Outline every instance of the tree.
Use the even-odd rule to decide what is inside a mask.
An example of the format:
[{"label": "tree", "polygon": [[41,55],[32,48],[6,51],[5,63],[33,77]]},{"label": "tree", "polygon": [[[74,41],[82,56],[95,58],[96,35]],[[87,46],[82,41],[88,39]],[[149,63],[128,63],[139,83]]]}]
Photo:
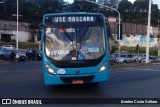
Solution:
[{"label": "tree", "polygon": [[[104,5],[108,6],[109,7],[117,9],[118,8],[119,0],[98,0],[98,3]],[[108,8],[101,8],[103,9],[99,9],[101,13],[103,13],[106,17],[110,17],[111,16],[116,17],[118,15],[117,12],[114,11]]]},{"label": "tree", "polygon": [[151,12],[152,10],[151,16],[151,20],[152,24],[157,25],[158,23],[159,16],[159,12],[158,5],[156,4],[152,4],[152,7]]},{"label": "tree", "polygon": [[[98,5],[85,1],[81,1],[75,0],[73,4],[72,3],[73,7],[72,5],[72,11],[75,12],[97,12],[99,7]],[[94,0],[90,0],[92,1]]]},{"label": "tree", "polygon": [[133,7],[132,3],[127,0],[121,0],[121,1],[118,6],[118,9],[122,17],[122,21],[127,21],[125,20],[130,19],[130,22],[132,20],[133,16]]},{"label": "tree", "polygon": [[[138,23],[147,24],[148,16],[149,0],[136,0],[133,5],[134,13],[134,17],[135,19]],[[151,17],[151,24],[157,25],[158,21],[159,13],[158,5],[157,4],[153,4],[153,2],[152,2]]]},{"label": "tree", "polygon": [[109,6],[110,7],[114,8],[118,8],[119,0],[98,0],[98,3]]},{"label": "tree", "polygon": [[133,4],[134,18],[136,21],[136,22],[141,23],[146,23],[148,18],[148,12],[149,0],[136,0]]}]

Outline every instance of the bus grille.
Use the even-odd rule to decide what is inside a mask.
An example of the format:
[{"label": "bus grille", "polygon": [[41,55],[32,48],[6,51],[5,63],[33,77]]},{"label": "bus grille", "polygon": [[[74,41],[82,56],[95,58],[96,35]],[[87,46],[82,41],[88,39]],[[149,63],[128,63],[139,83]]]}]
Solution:
[{"label": "bus grille", "polygon": [[86,83],[89,82],[93,80],[95,76],[93,75],[89,76],[85,76],[79,77],[60,77],[61,80],[65,83],[72,83],[73,80],[83,80],[85,84]]}]

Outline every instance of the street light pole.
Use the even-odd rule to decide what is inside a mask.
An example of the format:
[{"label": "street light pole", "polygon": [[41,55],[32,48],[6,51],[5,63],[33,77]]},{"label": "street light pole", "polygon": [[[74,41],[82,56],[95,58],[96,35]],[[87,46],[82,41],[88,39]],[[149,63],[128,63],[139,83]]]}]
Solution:
[{"label": "street light pole", "polygon": [[117,9],[111,7],[100,4],[97,3],[92,1],[86,0],[84,1],[90,2],[94,4],[96,4],[100,6],[105,7],[117,12],[119,17],[119,31],[118,32],[119,36],[118,34],[119,40],[118,39],[119,47],[119,54],[121,49],[120,48],[120,32],[121,34],[120,29],[120,24],[121,24],[120,20],[121,22],[120,13]]},{"label": "street light pole", "polygon": [[151,0],[149,0],[149,5],[148,18],[148,26],[147,37],[146,41],[147,39],[146,52],[146,63],[149,63],[149,44],[150,40],[149,42],[150,36],[150,27],[151,13]]},{"label": "street light pole", "polygon": [[17,27],[16,40],[16,48],[18,51],[18,26],[19,28],[18,23],[19,18],[18,20],[19,14],[19,7],[18,0],[17,1]]}]

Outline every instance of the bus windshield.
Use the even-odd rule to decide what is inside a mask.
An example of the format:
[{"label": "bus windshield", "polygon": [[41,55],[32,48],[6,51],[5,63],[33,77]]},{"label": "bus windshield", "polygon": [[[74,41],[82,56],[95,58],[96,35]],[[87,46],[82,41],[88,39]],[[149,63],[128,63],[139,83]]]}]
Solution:
[{"label": "bus windshield", "polygon": [[72,20],[68,20],[71,22],[66,22],[67,19],[66,19],[64,20],[65,22],[64,23],[62,22],[63,20],[59,20],[60,19],[54,20],[52,17],[52,22],[47,22],[46,20],[44,33],[45,37],[44,41],[45,45],[45,53],[48,59],[49,59],[60,65],[60,61],[61,63],[74,62],[83,62],[83,65],[92,62],[86,62],[96,60],[93,62],[100,62],[105,54],[106,54],[106,39],[104,31],[104,26],[100,18],[95,21],[95,22],[93,21],[97,19],[91,18],[89,16],[88,21],[92,21],[94,22],[85,22],[87,21],[86,19],[84,23],[83,20],[79,19],[76,17],[77,18],[76,22],[73,23]]},{"label": "bus windshield", "polygon": [[47,27],[45,33],[46,37],[45,41],[46,55],[51,58],[58,61],[60,60],[61,61],[80,60],[85,60],[96,59],[104,55],[105,53],[105,41],[104,31],[103,27],[98,26],[84,27],[80,26],[82,27],[75,26],[77,27],[71,27],[69,28],[64,26],[62,27]]}]

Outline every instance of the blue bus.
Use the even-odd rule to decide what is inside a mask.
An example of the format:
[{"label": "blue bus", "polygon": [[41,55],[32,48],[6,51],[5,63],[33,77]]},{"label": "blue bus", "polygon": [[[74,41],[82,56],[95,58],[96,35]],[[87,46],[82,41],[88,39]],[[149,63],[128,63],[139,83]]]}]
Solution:
[{"label": "blue bus", "polygon": [[57,13],[55,14],[48,14],[44,15],[43,19],[42,30],[42,59],[43,65],[44,81],[45,85],[50,85],[73,84],[97,84],[100,82],[108,81],[109,75],[109,71],[110,67],[109,64],[109,45],[107,31],[105,21],[103,15],[99,13]]}]

